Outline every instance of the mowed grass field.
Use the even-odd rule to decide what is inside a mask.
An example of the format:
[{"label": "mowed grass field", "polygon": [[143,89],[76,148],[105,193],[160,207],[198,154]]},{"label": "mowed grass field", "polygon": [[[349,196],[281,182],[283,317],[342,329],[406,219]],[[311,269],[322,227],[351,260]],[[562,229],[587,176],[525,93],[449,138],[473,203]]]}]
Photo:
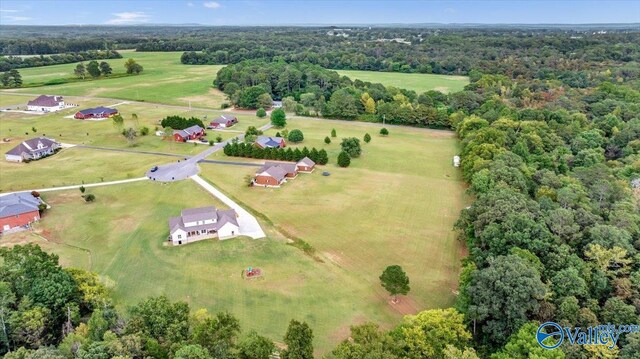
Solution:
[{"label": "mowed grass field", "polygon": [[[195,145],[191,143],[181,143],[165,140],[155,135],[155,128],[162,129],[159,122],[168,115],[177,115],[185,117],[195,116],[202,119],[206,126],[205,115],[209,121],[225,112],[215,111],[192,110],[176,107],[142,103],[113,100],[88,100],[69,96],[66,100],[70,103],[77,103],[79,107],[66,109],[59,112],[41,115],[12,112],[0,112],[0,138],[11,138],[11,142],[4,143],[0,142],[0,150],[6,151],[15,146],[18,142],[37,136],[44,136],[53,138],[64,143],[148,151],[154,151],[190,155],[198,153],[206,149],[205,145]],[[99,121],[79,120],[68,118],[81,109],[100,105],[116,107],[125,120],[124,128],[132,127],[138,130],[145,126],[151,130],[148,136],[139,136],[131,143],[121,134],[122,128],[115,127],[111,118]],[[268,123],[269,119],[259,119],[254,114],[248,115],[236,115],[240,123],[226,131],[212,130],[207,130],[207,139],[215,140],[219,136],[226,140],[244,132],[249,125],[259,127]],[[12,95],[11,101],[21,100],[24,105],[32,97]],[[137,120],[133,120],[133,114],[137,114]],[[1,93],[0,98],[4,98],[5,94]]]},{"label": "mowed grass field", "polygon": [[[448,306],[452,304],[458,280],[459,262],[463,255],[462,245],[456,240],[452,228],[461,210],[470,201],[464,194],[463,182],[458,169],[452,167],[452,158],[458,151],[457,140],[451,132],[393,127],[389,137],[378,136],[379,127],[364,123],[294,119],[289,121],[287,129],[301,128],[305,137],[305,142],[292,147],[306,146],[326,149],[329,154],[330,164],[318,168],[311,174],[302,174],[279,189],[245,187],[242,179],[256,170],[249,168],[226,166],[222,169],[203,166],[203,175],[222,190],[268,216],[275,225],[311,244],[327,263],[333,263],[366,287],[353,301],[388,312],[414,312],[427,308]],[[385,266],[399,264],[406,270],[411,280],[411,291],[399,309],[387,305],[385,291],[380,287],[378,278]],[[369,132],[373,138],[370,144],[363,144],[363,155],[359,158],[353,159],[349,168],[339,168],[336,163],[342,137],[362,137]],[[332,128],[337,129],[337,136],[329,146],[324,143],[325,136],[329,136]],[[216,152],[215,158],[232,158]],[[331,176],[323,176],[322,171],[329,171]],[[271,129],[266,134],[273,134],[277,130]]]},{"label": "mowed grass field", "polygon": [[[87,189],[97,197],[95,203],[85,204],[77,190],[46,193],[44,198],[52,207],[36,227],[36,236],[25,232],[4,237],[0,242],[9,245],[29,241],[41,244],[46,249],[59,255],[62,265],[86,268],[115,281],[114,296],[121,308],[151,296],[166,295],[172,299],[187,301],[192,309],[205,308],[213,312],[229,311],[239,318],[245,332],[252,328],[280,343],[290,319],[305,320],[313,327],[318,354],[326,353],[348,333],[348,325],[368,320],[391,324],[394,314],[386,309],[385,296],[377,297],[365,282],[334,263],[320,263],[303,254],[300,250],[286,244],[286,240],[265,225],[268,239],[257,240],[238,238],[223,241],[209,240],[178,247],[163,245],[168,235],[167,218],[178,215],[183,208],[212,205],[226,208],[192,181],[165,184],[143,182]],[[258,267],[265,273],[262,279],[246,280],[241,278],[241,271],[249,266]]]},{"label": "mowed grass field", "polygon": [[389,72],[367,71],[343,70],[336,70],[340,75],[348,77],[353,80],[358,79],[365,82],[380,83],[386,86],[391,86],[415,91],[419,93],[425,92],[431,90],[435,90],[446,93],[461,91],[469,82],[468,76],[460,76],[428,74],[413,73],[409,74]]},{"label": "mowed grass field", "polygon": [[[122,51],[123,59],[104,60],[111,65],[114,74],[125,74],[124,64],[127,59],[132,58],[145,68],[140,75],[92,80],[16,90],[28,93],[38,92],[71,96],[84,96],[103,97],[165,103],[177,105],[188,105],[190,100],[193,106],[205,106],[218,109],[224,100],[224,94],[212,87],[212,83],[218,71],[222,66],[181,65],[180,60],[181,52],[146,52]],[[73,72],[77,63],[19,69],[25,85],[68,79],[74,77]]]}]

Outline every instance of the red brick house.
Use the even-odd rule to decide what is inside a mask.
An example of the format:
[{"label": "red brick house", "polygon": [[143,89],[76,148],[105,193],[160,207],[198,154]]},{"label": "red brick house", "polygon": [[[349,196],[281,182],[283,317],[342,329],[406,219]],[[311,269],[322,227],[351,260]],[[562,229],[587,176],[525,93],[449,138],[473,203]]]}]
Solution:
[{"label": "red brick house", "polygon": [[220,117],[210,122],[210,127],[213,128],[227,128],[233,126],[233,125],[238,123],[238,119],[234,116],[222,115]]},{"label": "red brick house", "polygon": [[79,111],[74,115],[74,118],[79,119],[104,118],[108,118],[118,114],[118,110],[116,109],[99,106],[101,107],[91,108]]},{"label": "red brick house", "polygon": [[39,205],[42,204],[41,200],[33,196],[30,193],[25,192],[21,193],[16,193],[5,195],[0,197],[0,233],[2,233],[17,228],[26,227],[40,219]]},{"label": "red brick house", "polygon": [[197,140],[205,136],[205,132],[203,128],[198,125],[195,125],[182,130],[175,130],[173,134],[174,140],[178,142],[185,142],[189,140]]},{"label": "red brick house", "polygon": [[315,162],[310,159],[311,158],[305,157],[296,164],[298,172],[304,172],[311,173],[315,168]]},{"label": "red brick house", "polygon": [[256,172],[256,176],[254,179],[254,185],[257,185],[267,187],[280,187],[281,184],[286,181],[287,173],[284,169],[279,166],[266,166],[266,165]]}]

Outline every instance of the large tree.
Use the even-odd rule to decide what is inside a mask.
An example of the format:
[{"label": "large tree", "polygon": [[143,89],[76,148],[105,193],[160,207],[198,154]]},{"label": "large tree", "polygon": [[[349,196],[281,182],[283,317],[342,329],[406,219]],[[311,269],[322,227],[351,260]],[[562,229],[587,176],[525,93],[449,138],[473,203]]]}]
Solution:
[{"label": "large tree", "polygon": [[286,115],[284,110],[280,108],[273,110],[270,116],[271,124],[276,127],[278,128],[282,128],[286,126]]},{"label": "large tree", "polygon": [[405,295],[409,292],[410,288],[409,283],[409,279],[407,275],[404,271],[401,266],[397,265],[392,265],[385,268],[385,269],[379,278],[383,287],[391,294],[393,303],[397,301],[397,295]]},{"label": "large tree", "polygon": [[342,151],[348,153],[351,158],[359,157],[362,151],[361,148],[359,139],[354,137],[349,137],[351,138],[343,138],[341,143],[341,147]]},{"label": "large tree", "polygon": [[313,332],[306,322],[299,322],[295,320],[291,320],[287,329],[287,331],[284,337],[284,341],[287,346],[287,348],[281,352],[281,359],[313,359]]},{"label": "large tree", "polygon": [[87,68],[87,72],[94,78],[100,77],[101,73],[100,67],[97,61],[92,61],[88,63]]}]

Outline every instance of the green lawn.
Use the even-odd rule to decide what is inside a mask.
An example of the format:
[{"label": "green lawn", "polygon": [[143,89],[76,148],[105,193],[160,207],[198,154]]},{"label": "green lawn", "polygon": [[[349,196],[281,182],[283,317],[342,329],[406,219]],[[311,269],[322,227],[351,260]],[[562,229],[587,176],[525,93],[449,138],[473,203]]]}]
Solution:
[{"label": "green lawn", "polygon": [[[183,208],[211,205],[223,206],[191,181],[163,184],[148,182],[87,189],[96,196],[96,202],[87,205],[83,202],[78,191],[46,192],[45,199],[52,207],[36,227],[36,233],[49,241],[25,233],[5,236],[0,242],[6,245],[26,241],[35,241],[47,249],[59,255],[63,265],[80,267],[97,272],[115,281],[114,295],[120,308],[132,304],[150,296],[167,295],[174,300],[186,300],[193,309],[205,307],[214,312],[228,310],[240,319],[244,330],[255,329],[261,333],[281,342],[290,318],[307,321],[313,327],[318,354],[325,353],[348,333],[348,324],[367,319],[385,323],[392,322],[393,314],[387,311],[384,296],[377,297],[377,291],[345,269],[330,262],[318,263],[294,247],[287,245],[284,239],[265,226],[270,238],[259,240],[239,238],[222,241],[209,240],[178,247],[163,245],[168,234],[167,217],[178,215]],[[245,280],[240,277],[241,271],[248,266],[260,267],[265,273],[263,279]]]},{"label": "green lawn", "polygon": [[[33,88],[25,88],[17,91],[29,93],[40,92],[49,94],[102,97],[136,100],[181,105],[188,105],[190,100],[193,106],[205,106],[218,109],[224,100],[224,95],[212,86],[212,82],[221,66],[181,65],[180,60],[181,52],[144,52],[122,51],[123,59],[105,60],[112,66],[115,75],[125,73],[124,62],[131,57],[144,67],[144,71],[140,75],[106,79],[90,80]],[[72,78],[77,63],[20,69],[21,74],[25,85]]]},{"label": "green lawn", "polygon": [[[103,101],[67,97],[66,102],[79,104],[81,107],[68,109],[55,113],[41,115],[6,112],[0,112],[0,138],[12,138],[10,143],[0,143],[0,149],[8,150],[19,142],[37,135],[51,137],[61,142],[67,143],[131,149],[135,150],[156,151],[190,155],[198,153],[206,149],[204,145],[196,145],[189,143],[178,143],[170,141],[164,141],[161,137],[155,136],[155,128],[159,126],[161,119],[169,115],[178,115],[186,117],[194,116],[203,119],[205,115],[212,119],[222,112],[207,112],[196,110],[190,111],[173,107],[140,103],[118,104],[117,100]],[[125,119],[124,126],[139,129],[145,126],[151,130],[148,136],[139,136],[133,143],[129,143],[121,133],[121,129],[115,127],[112,120],[108,119],[101,121],[84,121],[66,117],[73,115],[78,109],[101,105],[109,106],[115,105]],[[260,119],[253,115],[237,115],[239,123],[227,131],[219,131],[215,130],[207,131],[207,139],[215,140],[219,134],[224,140],[240,134],[233,131],[244,131],[249,125],[258,127],[268,123],[269,119]],[[30,97],[24,96],[22,100],[24,104]],[[138,120],[133,120],[132,113],[138,116]]]},{"label": "green lawn", "polygon": [[[27,163],[12,163],[0,159],[0,192],[6,192],[89,183],[118,180],[140,177],[144,176],[146,171],[154,164],[168,163],[176,160],[171,157],[148,155],[134,155],[116,152],[77,148],[62,149],[58,154],[40,160]],[[6,144],[1,144],[0,149],[4,153],[7,148]]]},{"label": "green lawn", "polygon": [[425,92],[429,90],[436,90],[445,93],[461,91],[470,82],[467,76],[459,76],[413,73],[409,74],[390,72],[366,71],[344,70],[336,70],[341,75],[346,76],[354,80],[358,79],[366,82],[381,83],[386,86],[393,86],[415,91],[419,93]]}]

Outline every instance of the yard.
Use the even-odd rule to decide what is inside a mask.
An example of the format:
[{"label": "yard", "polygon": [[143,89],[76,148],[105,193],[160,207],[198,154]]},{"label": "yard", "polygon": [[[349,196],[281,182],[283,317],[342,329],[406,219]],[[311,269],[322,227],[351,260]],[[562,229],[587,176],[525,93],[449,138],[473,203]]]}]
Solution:
[{"label": "yard", "polygon": [[359,79],[366,82],[381,83],[386,86],[393,86],[415,91],[419,93],[425,92],[431,90],[436,90],[445,93],[460,91],[469,83],[468,77],[464,76],[442,75],[413,73],[409,74],[390,72],[368,71],[344,70],[336,70],[341,75],[346,76],[353,80]]}]

